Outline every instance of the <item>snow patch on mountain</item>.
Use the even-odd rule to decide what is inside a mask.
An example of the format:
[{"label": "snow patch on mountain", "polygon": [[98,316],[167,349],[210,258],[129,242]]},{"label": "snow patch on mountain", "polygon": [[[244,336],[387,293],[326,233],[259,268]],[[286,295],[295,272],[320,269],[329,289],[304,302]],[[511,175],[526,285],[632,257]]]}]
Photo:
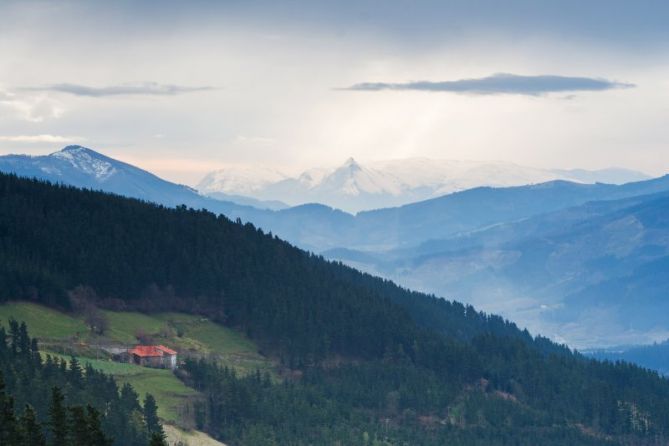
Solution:
[{"label": "snow patch on mountain", "polygon": [[[60,151],[50,154],[49,157],[66,161],[74,168],[92,176],[97,180],[102,182],[118,172],[111,162],[100,157],[99,154],[81,146],[69,146]],[[40,168],[45,172],[53,174],[59,171],[52,166],[47,165]]]},{"label": "snow patch on mountain", "polygon": [[237,168],[231,167],[209,173],[203,178],[196,188],[203,193],[214,193],[216,192],[251,196],[268,185],[273,184],[288,178],[285,174],[273,169],[258,167],[260,168]]},{"label": "snow patch on mountain", "polygon": [[242,169],[228,168],[208,174],[196,188],[204,194],[222,193],[246,196],[262,200],[278,200],[293,205],[315,202],[321,203],[350,212],[407,204],[481,186],[500,187],[534,184],[554,180],[565,180],[584,183],[605,182],[618,184],[650,178],[643,173],[622,169],[607,169],[599,171],[543,169],[523,166],[507,162],[486,162],[416,158],[388,160],[362,164],[350,157],[340,166],[333,168],[311,168],[296,176],[291,176],[275,170],[261,167]]}]

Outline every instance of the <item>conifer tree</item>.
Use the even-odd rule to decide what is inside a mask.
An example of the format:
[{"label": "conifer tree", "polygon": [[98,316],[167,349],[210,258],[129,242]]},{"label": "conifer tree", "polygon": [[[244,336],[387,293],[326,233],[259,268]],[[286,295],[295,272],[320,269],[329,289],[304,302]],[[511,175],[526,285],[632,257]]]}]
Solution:
[{"label": "conifer tree", "polygon": [[148,430],[150,434],[159,434],[163,439],[165,435],[157,414],[157,406],[156,401],[152,394],[147,394],[144,401],[144,416],[146,425]]},{"label": "conifer tree", "polygon": [[90,406],[87,406],[87,416],[88,432],[89,444],[92,446],[111,446],[112,440],[107,437],[103,432],[101,426],[100,418],[100,414],[97,410]]},{"label": "conifer tree", "polygon": [[72,356],[70,362],[70,377],[73,384],[75,388],[79,388],[81,384],[83,377],[82,367],[76,357]]},{"label": "conifer tree", "polygon": [[19,326],[18,339],[18,344],[20,352],[24,355],[28,355],[31,350],[31,341],[28,332],[26,322],[22,321]]},{"label": "conifer tree", "polygon": [[26,405],[24,412],[20,420],[21,446],[46,446],[45,437],[40,424],[38,423],[35,411],[30,405]]},{"label": "conifer tree", "polygon": [[4,388],[4,382],[0,380],[0,446],[5,444],[10,445],[17,444],[19,438],[15,414],[14,413],[14,401],[12,397],[5,395]]},{"label": "conifer tree", "polygon": [[69,407],[70,428],[69,429],[71,444],[79,446],[87,446],[91,444],[89,437],[89,427],[87,418],[84,410],[81,406]]},{"label": "conifer tree", "polygon": [[5,328],[2,326],[0,326],[0,354],[1,354],[7,351],[7,346],[6,341],[7,343],[7,334]]},{"label": "conifer tree", "polygon": [[140,410],[139,397],[130,384],[126,383],[121,387],[120,398],[120,402],[122,407],[125,411],[129,413],[135,410]]},{"label": "conifer tree", "polygon": [[68,419],[66,410],[64,404],[64,397],[61,391],[57,386],[52,389],[52,397],[51,406],[49,410],[49,422],[51,434],[51,439],[50,446],[68,446]]},{"label": "conifer tree", "polygon": [[162,436],[158,433],[153,433],[150,440],[149,446],[168,446],[163,436]]},{"label": "conifer tree", "polygon": [[11,341],[11,351],[14,356],[17,353],[19,344],[19,323],[13,318],[9,320],[9,334]]}]

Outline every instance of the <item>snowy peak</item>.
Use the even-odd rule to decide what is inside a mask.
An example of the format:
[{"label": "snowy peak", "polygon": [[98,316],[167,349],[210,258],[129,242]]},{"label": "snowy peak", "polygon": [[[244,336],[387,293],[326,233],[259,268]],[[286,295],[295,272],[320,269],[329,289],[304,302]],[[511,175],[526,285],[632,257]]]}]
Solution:
[{"label": "snowy peak", "polygon": [[339,192],[347,196],[359,196],[367,194],[375,195],[384,194],[397,195],[402,192],[402,186],[396,179],[384,172],[362,166],[356,162],[353,158],[349,158],[344,164],[322,180],[319,186],[321,192]]},{"label": "snowy peak", "polygon": [[166,181],[142,169],[104,155],[85,147],[72,145],[48,155],[40,156],[14,155],[0,156],[0,171],[26,177],[36,178],[52,182],[66,184],[82,188],[99,190],[161,204],[167,206],[187,205],[194,208],[206,208],[216,212],[235,208],[234,204],[204,197],[190,188]]},{"label": "snowy peak", "polygon": [[619,169],[596,171],[539,169],[506,162],[484,162],[419,158],[399,159],[362,164],[351,157],[336,168],[311,168],[296,176],[289,176],[271,169],[256,167],[249,169],[230,168],[208,174],[196,188],[206,195],[220,192],[235,195],[241,195],[263,200],[277,200],[293,205],[316,202],[351,212],[406,204],[480,186],[502,187],[534,184],[558,179],[584,183],[602,182],[619,184],[631,181],[639,181],[650,177],[638,172]]},{"label": "snowy peak", "polygon": [[85,153],[91,155],[100,157],[104,156],[99,153],[91,149],[78,145],[70,145],[65,147],[61,150],[59,152],[55,152],[53,155],[61,153],[75,155]]},{"label": "snowy peak", "polygon": [[[89,175],[97,181],[102,183],[118,172],[110,159],[90,149],[80,146],[71,145],[66,147],[60,151],[50,154],[48,157],[65,162],[73,168],[78,170],[85,174]],[[46,165],[41,168],[48,173],[54,173],[55,166],[50,166]]]},{"label": "snowy peak", "polygon": [[341,167],[340,169],[345,169],[353,172],[354,171],[362,170],[362,168],[353,157],[349,157]]},{"label": "snowy peak", "polygon": [[323,180],[327,176],[332,173],[332,169],[322,168],[314,168],[306,171],[299,175],[297,181],[302,184],[309,188],[317,187]]},{"label": "snowy peak", "polygon": [[251,196],[266,186],[270,184],[276,183],[288,178],[285,174],[273,169],[258,167],[260,168],[241,168],[231,167],[211,172],[206,175],[195,188],[205,194],[216,193],[222,193]]}]

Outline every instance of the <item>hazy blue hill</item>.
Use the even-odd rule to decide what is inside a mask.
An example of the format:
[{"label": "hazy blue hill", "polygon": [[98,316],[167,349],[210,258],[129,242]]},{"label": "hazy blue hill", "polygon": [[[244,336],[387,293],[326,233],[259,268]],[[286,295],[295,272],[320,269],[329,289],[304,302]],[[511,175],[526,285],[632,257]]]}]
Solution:
[{"label": "hazy blue hill", "polygon": [[561,181],[555,181],[535,185],[501,188],[477,188],[425,201],[404,206],[360,213],[356,216],[357,234],[366,234],[355,242],[361,244],[377,243],[379,245],[388,245],[390,241],[397,246],[410,246],[432,239],[444,238],[459,233],[484,228],[490,225],[518,220],[586,203],[590,201],[618,199],[669,190],[669,175],[658,179],[626,184],[621,186],[605,184],[584,184]]},{"label": "hazy blue hill", "polygon": [[626,184],[624,183],[635,182],[651,179],[649,176],[640,172],[628,169],[620,168],[608,168],[594,171],[582,169],[570,169],[566,170],[556,169],[552,171],[566,175],[570,178],[576,181],[591,183]]},{"label": "hazy blue hill", "polygon": [[[364,434],[395,444],[438,445],[549,445],[662,444],[669,435],[669,383],[658,375],[627,364],[611,365],[589,360],[543,338],[536,338],[498,316],[477,312],[473,307],[400,288],[392,283],[316,257],[254,227],[205,211],[166,207],[113,195],[0,174],[0,301],[29,300],[65,309],[71,307],[70,293],[75,289],[102,307],[150,312],[186,311],[243,331],[284,369],[287,386],[255,373],[244,377],[203,359],[186,360],[178,376],[206,396],[193,410],[203,411],[200,426],[216,438],[230,444],[265,445],[268,435],[275,435],[276,444],[369,444]],[[318,212],[336,212],[319,206]],[[298,215],[310,207],[293,210]]]},{"label": "hazy blue hill", "polygon": [[270,202],[220,194],[204,196],[191,188],[164,180],[149,172],[106,156],[93,150],[79,146],[68,146],[60,151],[44,156],[9,155],[0,157],[0,172],[13,173],[23,177],[35,178],[82,188],[103,191],[173,207],[184,205],[196,209],[206,209],[212,212],[221,213],[234,220],[250,221],[303,247],[317,251],[342,235],[342,229],[351,227],[352,215],[318,204],[303,205],[291,208],[280,202]]},{"label": "hazy blue hill", "polygon": [[501,188],[477,188],[413,204],[352,215],[320,204],[310,204],[275,211],[245,206],[201,196],[190,188],[165,181],[147,172],[79,146],[71,146],[46,157],[7,156],[0,158],[0,170],[143,199],[172,207],[182,204],[198,209],[202,208],[248,222],[306,249],[346,262],[357,268],[393,279],[408,287],[470,302],[488,311],[499,312],[538,332],[544,332],[577,345],[608,345],[626,342],[647,342],[653,330],[667,325],[656,316],[664,309],[663,298],[665,264],[657,259],[667,255],[666,202],[662,194],[669,192],[669,176],[622,185],[584,184],[558,181],[528,186]]},{"label": "hazy blue hill", "polygon": [[587,356],[601,360],[616,361],[624,361],[634,363],[650,369],[655,370],[665,375],[669,374],[669,339],[662,342],[647,345],[631,346],[624,346],[614,347],[606,349],[592,350],[584,352]]},{"label": "hazy blue hill", "polygon": [[[669,329],[669,324],[663,316],[669,309],[666,294],[669,282],[669,193],[660,193],[616,200],[594,202],[506,224],[499,224],[484,230],[474,231],[447,239],[428,241],[416,247],[387,252],[384,256],[348,251],[329,251],[328,255],[395,279],[407,286],[471,302],[491,311],[499,311],[517,321],[579,345],[609,345],[625,342],[647,342],[654,332]],[[653,190],[664,178],[644,190]],[[631,189],[640,190],[639,185],[632,185]]]},{"label": "hazy blue hill", "polygon": [[586,184],[558,181],[526,186],[499,188],[481,187],[403,206],[359,213],[355,216],[323,205],[310,204],[283,209],[283,203],[261,201],[225,195],[203,196],[191,188],[166,181],[146,171],[80,146],[68,146],[62,150],[46,156],[33,157],[18,155],[0,156],[0,171],[114,193],[157,203],[172,207],[182,204],[198,209],[204,208],[217,213],[223,213],[230,218],[249,221],[302,247],[317,252],[339,248],[372,251],[385,251],[405,247],[411,248],[428,241],[450,238],[456,234],[477,230],[583,204],[589,201],[618,199],[669,190],[669,177],[630,183],[621,186],[606,184]]},{"label": "hazy blue hill", "polygon": [[218,200],[231,202],[246,206],[251,206],[259,209],[278,210],[289,208],[290,206],[280,201],[272,200],[261,200],[239,195],[232,195],[218,192],[207,194],[207,196]]}]

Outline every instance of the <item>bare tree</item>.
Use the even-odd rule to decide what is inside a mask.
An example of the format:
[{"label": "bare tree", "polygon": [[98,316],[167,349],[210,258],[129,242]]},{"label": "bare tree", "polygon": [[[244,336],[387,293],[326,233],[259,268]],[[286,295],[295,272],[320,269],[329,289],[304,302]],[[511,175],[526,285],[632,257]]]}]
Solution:
[{"label": "bare tree", "polygon": [[91,330],[93,332],[99,335],[103,335],[109,327],[109,322],[105,314],[98,309],[94,304],[90,304],[85,310],[85,321]]},{"label": "bare tree", "polygon": [[83,316],[85,322],[93,333],[100,335],[105,333],[109,326],[108,320],[104,313],[99,310],[96,304],[98,298],[95,290],[87,286],[79,285],[68,293],[71,306],[76,313]]}]

